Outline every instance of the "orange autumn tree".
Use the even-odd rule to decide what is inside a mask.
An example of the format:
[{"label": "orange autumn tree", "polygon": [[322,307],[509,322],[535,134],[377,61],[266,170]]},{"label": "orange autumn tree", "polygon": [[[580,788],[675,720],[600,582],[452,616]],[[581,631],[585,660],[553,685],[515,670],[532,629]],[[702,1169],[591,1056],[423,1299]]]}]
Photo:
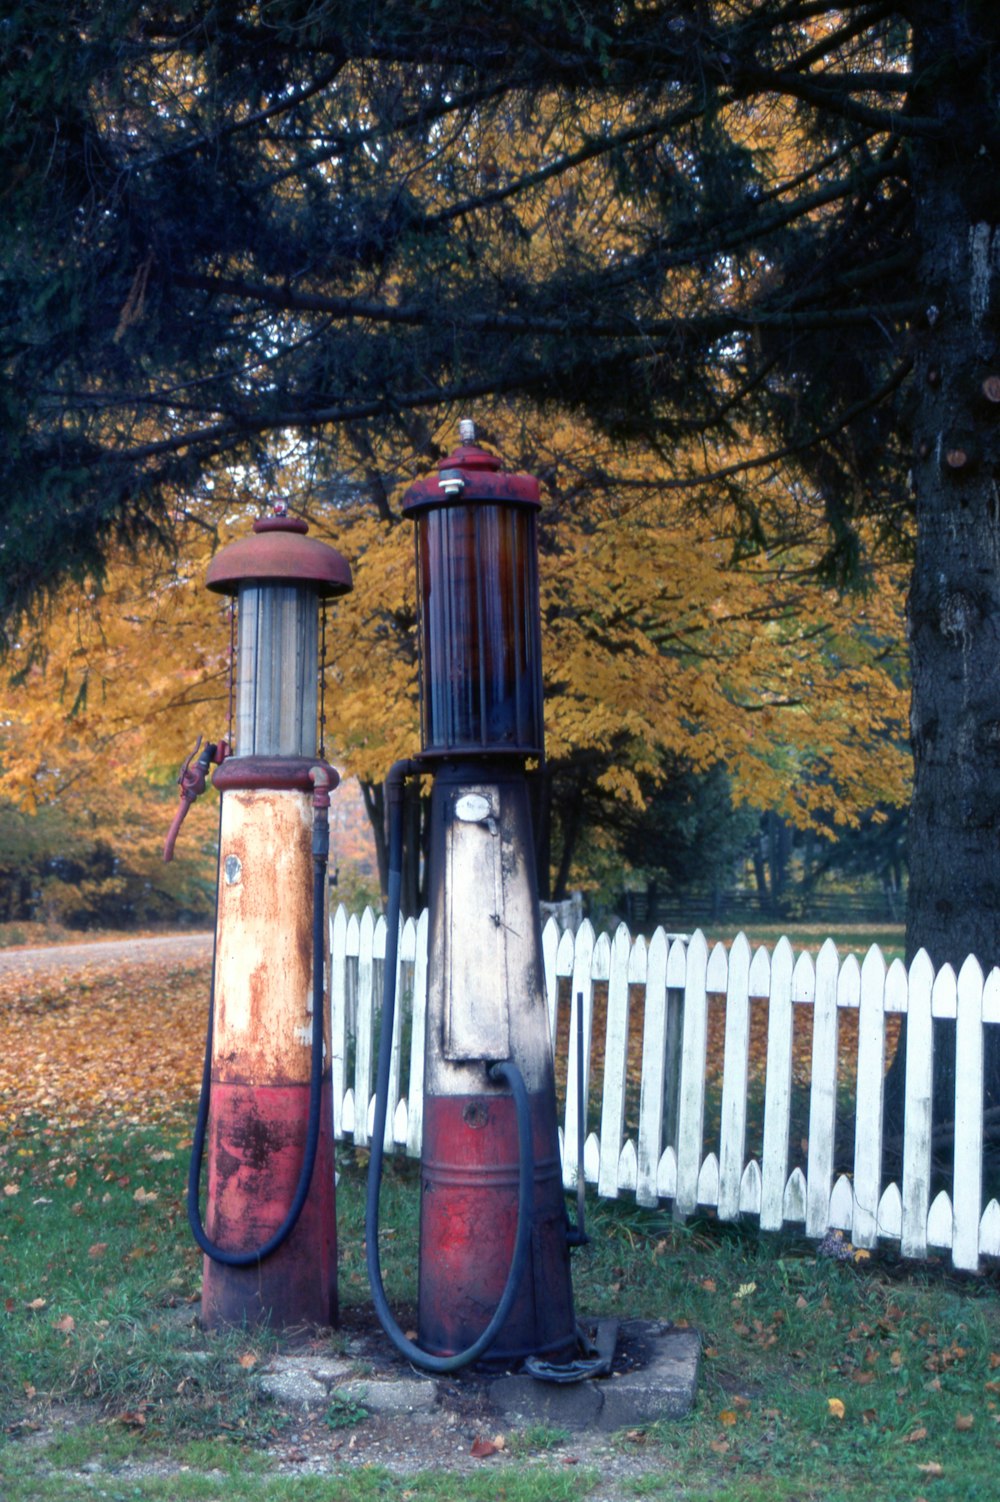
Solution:
[{"label": "orange autumn tree", "polygon": [[[795,544],[738,559],[718,507],[707,518],[675,488],[638,507],[601,481],[593,437],[571,422],[526,445],[511,414],[500,409],[481,421],[508,459],[521,448],[525,465],[548,480],[541,517],[541,578],[547,745],[546,787],[557,792],[553,887],[558,891],[570,878],[576,841],[588,827],[598,830],[614,803],[641,810],[674,766],[704,772],[722,765],[730,774],[734,799],[823,831],[852,824],[875,805],[905,803],[908,766],[902,743],[906,712],[898,573],[869,565],[869,589],[846,598],[811,581],[820,527],[805,514]],[[398,522],[401,491],[412,473],[396,480],[392,506],[343,517],[338,539],[354,563],[355,592],[341,603],[331,624],[338,730],[348,763],[368,785],[376,813],[375,786],[392,759],[413,752],[418,736],[415,702],[415,611],[411,528]],[[446,452],[451,434],[444,429],[437,448]]]},{"label": "orange autumn tree", "polygon": [[[556,425],[534,440],[516,411],[499,407],[482,415],[483,428],[507,458],[518,456],[546,481],[541,524],[541,578],[548,762],[544,774],[553,831],[552,886],[588,878],[574,863],[583,835],[599,848],[614,806],[640,810],[678,765],[697,773],[726,767],[735,800],[806,825],[849,824],[874,805],[906,801],[898,579],[873,567],[869,591],[847,598],[815,588],[808,575],[815,556],[807,510],[795,545],[736,559],[724,510],[715,507],[710,520],[676,487],[640,505],[602,478],[599,444],[578,421]],[[162,829],[149,820],[142,778],[165,785],[199,732],[213,739],[226,732],[230,638],[227,604],[203,588],[204,573],[214,549],[241,533],[264,504],[265,487],[246,478],[221,484],[178,517],[179,555],[116,561],[101,589],[60,595],[52,607],[43,645],[14,649],[15,685],[8,694],[0,796],[32,806],[70,797],[110,823],[123,818],[131,861],[154,874]],[[351,559],[356,589],[328,610],[326,696],[328,752],[361,781],[377,823],[380,779],[392,761],[417,747],[413,529],[399,520],[401,492],[427,460],[389,456],[368,445],[344,473],[336,495],[311,493],[307,457],[298,452],[268,480],[309,513],[315,533],[334,542]],[[214,826],[207,801],[192,813],[185,839],[191,849],[210,847]],[[451,422],[420,440],[440,452],[450,446]],[[639,453],[637,472],[655,459]]]}]

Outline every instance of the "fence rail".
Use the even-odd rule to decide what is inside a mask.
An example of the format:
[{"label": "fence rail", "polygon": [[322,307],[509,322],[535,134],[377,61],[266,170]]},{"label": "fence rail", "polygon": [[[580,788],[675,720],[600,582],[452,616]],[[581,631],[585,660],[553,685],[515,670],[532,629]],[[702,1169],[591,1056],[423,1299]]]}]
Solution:
[{"label": "fence rail", "polygon": [[[817,956],[794,952],[788,940],[753,950],[742,933],[730,946],[708,946],[702,933],[673,938],[658,928],[648,942],[621,925],[613,936],[596,934],[587,921],[573,934],[550,920],[543,930],[545,986],[560,1089],[564,1183],[574,1187],[579,1157],[576,1037],[582,1008],[585,1179],[606,1199],[629,1193],[644,1207],[670,1202],[679,1219],[707,1207],[725,1221],[755,1215],[762,1229],[801,1228],[812,1238],[840,1229],[861,1249],[885,1238],[913,1259],[947,1249],[956,1268],[975,1271],[982,1256],[1000,1257],[1000,1203],[983,1195],[985,1030],[1000,1022],[1000,969],[985,978],[975,958],[936,973],[922,951],[908,969],[872,946],[861,964],[827,940]],[[373,1081],[386,925],[368,909],[358,919],[340,908],[331,923],[331,1038],[335,1135],[368,1144],[374,1116]],[[386,1149],[420,1155],[427,961],[427,913],[401,928]],[[952,1191],[932,1192],[933,1146],[943,1133],[932,1112],[932,1070],[936,1020],[954,1023],[956,1091],[953,1118],[947,1125]],[[907,1031],[900,1182],[883,1182],[885,1076],[904,1017]]]}]

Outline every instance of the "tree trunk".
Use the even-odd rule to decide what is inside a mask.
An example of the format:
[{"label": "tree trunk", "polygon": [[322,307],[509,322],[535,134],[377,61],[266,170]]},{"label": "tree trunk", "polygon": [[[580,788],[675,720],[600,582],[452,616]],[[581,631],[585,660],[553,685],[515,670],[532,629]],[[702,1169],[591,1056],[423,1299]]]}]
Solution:
[{"label": "tree trunk", "polygon": [[[925,311],[916,336],[913,468],[918,541],[908,601],[908,628],[912,681],[911,725],[914,777],[909,829],[908,961],[923,947],[937,968],[975,954],[985,971],[1000,961],[1000,462],[1000,244],[995,85],[984,50],[1000,42],[1000,14],[989,0],[926,0],[912,7],[914,115],[941,122],[940,140],[915,139],[910,154]],[[934,1123],[955,1119],[954,1025],[946,1021],[935,1026]],[[887,1080],[887,1137],[901,1124],[904,1050],[901,1045]],[[988,1028],[986,1104],[1000,1102],[1000,1053]]]},{"label": "tree trunk", "polygon": [[915,357],[914,481],[918,543],[907,608],[912,679],[911,737],[914,760],[914,787],[910,821],[910,888],[907,929],[908,958],[923,946],[936,966],[948,961],[957,966],[972,952],[986,969],[1000,961],[1000,494],[1000,352],[1000,290],[998,286],[1000,197],[995,179],[1000,166],[983,143],[995,136],[995,103],[979,46],[1000,39],[1000,17],[992,4],[927,1],[914,16],[913,74],[929,81],[915,95],[914,112],[941,120],[948,136],[940,142],[917,142],[911,154],[926,311]]},{"label": "tree trunk", "polygon": [[387,903],[388,885],[388,850],[387,833],[385,825],[385,809],[384,788],[381,783],[370,783],[360,779],[359,780],[374,839],[380,888],[383,904]]},{"label": "tree trunk", "polygon": [[529,778],[529,785],[532,809],[535,850],[536,874],[540,901],[551,901],[552,881],[551,863],[552,855],[552,775],[544,762]]}]

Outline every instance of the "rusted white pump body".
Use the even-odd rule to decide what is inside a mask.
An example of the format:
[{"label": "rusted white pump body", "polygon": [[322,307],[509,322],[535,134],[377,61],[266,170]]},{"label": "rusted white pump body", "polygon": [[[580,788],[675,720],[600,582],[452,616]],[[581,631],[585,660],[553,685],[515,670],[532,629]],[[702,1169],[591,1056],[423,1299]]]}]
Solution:
[{"label": "rusted white pump body", "polygon": [[[296,1193],[306,1147],[311,1089],[317,884],[313,833],[318,803],[339,780],[334,769],[317,759],[318,620],[320,600],[351,589],[350,567],[335,549],[305,536],[306,523],[279,514],[256,522],[254,534],[222,549],[208,569],[207,586],[238,598],[235,749],[216,770],[213,781],[222,794],[210,1086],[206,1147],[208,1178],[204,1232],[214,1246],[236,1255],[265,1245],[281,1226]],[[314,1171],[297,1222],[279,1247],[246,1267],[205,1255],[201,1315],[208,1326],[269,1321],[272,1325],[332,1324],[337,1313],[334,1165],[327,1040],[322,1073],[322,1102]],[[326,971],[325,863],[322,885],[322,976]]]},{"label": "rusted white pump body", "polygon": [[458,449],[407,491],[403,509],[417,524],[422,694],[422,770],[434,772],[429,863],[429,955],[422,1150],[418,1344],[426,1353],[449,1356],[472,1346],[501,1304],[515,1247],[523,1162],[514,1092],[488,1075],[491,1064],[519,1072],[527,1094],[532,1163],[530,1244],[514,1303],[483,1357],[504,1364],[532,1355],[556,1363],[570,1360],[577,1350],[556,1114],[552,1047],[544,988],[538,897],[525,761],[543,754],[541,672],[536,530],[540,488],[534,477],[503,471],[500,459],[476,445],[470,424]]}]

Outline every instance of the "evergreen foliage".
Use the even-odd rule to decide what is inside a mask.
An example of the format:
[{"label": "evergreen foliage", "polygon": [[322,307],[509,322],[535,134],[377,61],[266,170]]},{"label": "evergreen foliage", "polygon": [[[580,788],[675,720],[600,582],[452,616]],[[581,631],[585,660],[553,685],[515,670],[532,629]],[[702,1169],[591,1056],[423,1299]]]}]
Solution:
[{"label": "evergreen foliage", "polygon": [[311,496],[336,503],[345,472],[357,477],[384,518],[394,503],[375,455],[391,449],[436,458],[432,417],[466,408],[579,415],[606,438],[580,482],[642,506],[671,488],[737,516],[730,545],[744,557],[824,533],[816,568],[826,581],[866,580],[873,548],[915,554],[910,602],[915,770],[910,948],[924,942],[937,960],[1000,957],[1000,798],[995,791],[1000,695],[993,683],[1000,600],[992,569],[1000,440],[994,295],[1000,15],[987,0],[737,0],[724,4],[647,0],[529,0],[504,12],[475,0],[458,10],[430,0],[217,0],[12,0],[0,24],[0,300],[0,482],[4,496],[0,612],[10,622],[63,579],[98,572],[112,545],[164,540],[224,470],[265,491],[278,453],[297,435]]}]

